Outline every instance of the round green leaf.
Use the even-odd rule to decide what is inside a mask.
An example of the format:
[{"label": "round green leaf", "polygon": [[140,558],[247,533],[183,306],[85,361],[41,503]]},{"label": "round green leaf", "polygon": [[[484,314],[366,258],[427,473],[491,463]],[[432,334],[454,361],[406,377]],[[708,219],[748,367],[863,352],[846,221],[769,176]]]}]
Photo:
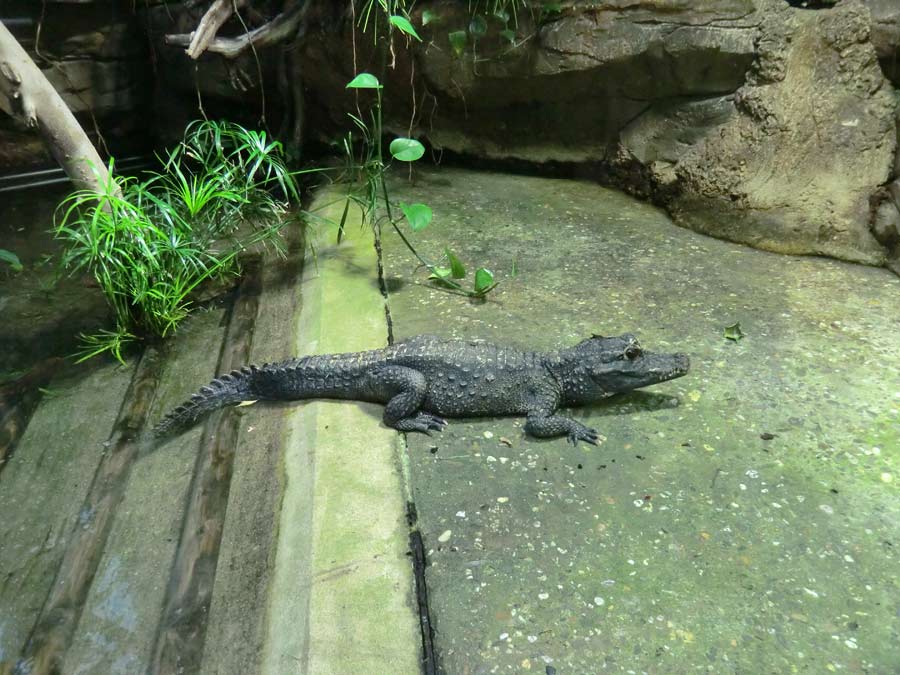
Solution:
[{"label": "round green leaf", "polygon": [[429,9],[425,9],[422,14],[422,25],[425,26],[431,23],[436,22],[440,18],[438,14],[434,11]]},{"label": "round green leaf", "polygon": [[427,227],[432,220],[433,216],[432,210],[429,206],[419,203],[410,205],[401,202],[400,207],[412,230],[417,232]]},{"label": "round green leaf", "polygon": [[402,16],[396,15],[392,15],[389,19],[390,24],[396,27],[404,33],[413,37],[417,40],[421,41],[421,40],[410,21]]},{"label": "round green leaf", "polygon": [[734,341],[738,341],[746,336],[741,329],[740,322],[725,327],[724,332],[724,337]]},{"label": "round green leaf", "polygon": [[490,290],[495,285],[493,272],[485,268],[479,268],[475,274],[475,278],[474,289],[476,293],[483,294]]},{"label": "round green leaf", "polygon": [[512,44],[515,43],[516,35],[514,31],[510,29],[505,29],[499,32],[501,37],[502,37]]},{"label": "round green leaf", "polygon": [[444,267],[434,267],[430,275],[429,279],[441,281],[442,280],[447,280],[451,275],[451,269]]},{"label": "round green leaf", "polygon": [[468,30],[474,37],[479,38],[486,34],[488,28],[487,23],[483,17],[478,14],[471,19]]},{"label": "round green leaf", "polygon": [[369,73],[360,73],[346,85],[346,88],[375,89],[380,89],[382,86],[376,76]]},{"label": "round green leaf", "polygon": [[390,153],[396,159],[401,161],[410,162],[420,159],[424,154],[425,150],[423,145],[414,139],[401,137],[393,140],[390,145]]},{"label": "round green leaf", "polygon": [[455,31],[449,33],[448,36],[451,46],[456,56],[459,57],[465,52],[467,40],[467,33],[464,31]]}]

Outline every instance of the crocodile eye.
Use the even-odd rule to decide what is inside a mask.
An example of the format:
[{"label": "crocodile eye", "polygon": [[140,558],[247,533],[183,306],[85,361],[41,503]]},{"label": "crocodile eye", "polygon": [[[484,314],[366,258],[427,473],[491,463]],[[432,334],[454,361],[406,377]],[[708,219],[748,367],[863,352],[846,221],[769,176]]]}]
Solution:
[{"label": "crocodile eye", "polygon": [[627,347],[624,353],[625,357],[630,360],[634,360],[642,355],[642,351],[637,345],[632,345]]}]

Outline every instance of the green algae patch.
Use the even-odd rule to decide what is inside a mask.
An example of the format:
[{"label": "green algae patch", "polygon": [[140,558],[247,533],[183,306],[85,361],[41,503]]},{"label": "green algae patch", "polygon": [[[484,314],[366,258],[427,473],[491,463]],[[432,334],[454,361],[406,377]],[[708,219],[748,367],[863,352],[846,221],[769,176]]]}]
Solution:
[{"label": "green algae patch", "polygon": [[[897,486],[900,280],[884,270],[813,258],[784,257],[722,242],[676,227],[661,211],[591,183],[444,169],[417,173],[414,185],[398,178],[392,193],[406,202],[427,201],[435,213],[429,228],[415,234],[415,244],[425,255],[450,247],[461,259],[477,259],[492,270],[500,284],[483,303],[474,303],[431,286],[390,234],[385,235],[385,268],[394,333],[399,338],[422,333],[491,340],[544,350],[568,346],[591,334],[635,333],[648,351],[687,351],[693,363],[689,375],[577,411],[572,416],[604,435],[599,449],[526,438],[519,419],[454,420],[440,436],[409,435],[410,477],[429,564],[426,573],[438,659],[446,672],[690,672],[771,672],[890,671],[897,662],[900,514]],[[724,328],[740,324],[743,339],[725,339]]]},{"label": "green algae patch", "polygon": [[[311,401],[290,412],[285,435],[284,490],[269,607],[269,632],[263,665],[264,672],[346,673],[351,672],[418,673],[420,640],[414,607],[412,571],[406,556],[408,534],[396,432],[381,425],[381,407],[351,402]],[[303,306],[295,330],[294,354],[334,353],[383,347],[387,342],[384,303],[378,283],[377,264],[372,232],[350,217],[341,245],[335,245],[335,232],[323,231],[315,246],[315,263],[305,266],[301,290]],[[323,206],[324,216],[340,221],[342,203]],[[321,194],[319,205],[338,195]]]}]

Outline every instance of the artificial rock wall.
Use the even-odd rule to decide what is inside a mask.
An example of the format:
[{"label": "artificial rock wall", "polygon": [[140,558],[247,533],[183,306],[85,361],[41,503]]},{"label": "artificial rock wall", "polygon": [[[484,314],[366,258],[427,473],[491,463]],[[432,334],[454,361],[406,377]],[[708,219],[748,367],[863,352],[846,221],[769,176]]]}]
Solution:
[{"label": "artificial rock wall", "polygon": [[[900,270],[900,193],[895,91],[886,74],[898,79],[897,55],[900,48],[900,7],[895,0],[846,0],[831,7],[804,9],[780,0],[615,0],[563,3],[562,12],[538,17],[520,15],[512,43],[502,21],[488,20],[484,34],[473,34],[464,3],[438,0],[416,3],[415,25],[427,10],[436,18],[421,30],[423,42],[395,46],[396,66],[386,79],[387,123],[398,134],[412,130],[436,147],[481,158],[578,163],[597,167],[601,178],[662,204],[681,225],[715,236],[778,252],[823,255]],[[356,104],[343,87],[354,72],[349,34],[323,30],[309,34],[300,46],[312,133],[334,133]],[[378,56],[366,54],[366,42],[356,39],[357,67],[377,70]],[[459,54],[449,36],[465,34],[465,48]]]},{"label": "artificial rock wall", "polygon": [[[146,151],[152,144],[152,124],[153,72],[146,32],[131,0],[4,0],[0,5],[0,18],[29,53],[75,114],[96,144],[106,144],[118,155]],[[37,133],[23,128],[0,112],[0,166],[3,172],[11,172],[53,162]]]},{"label": "artificial rock wall", "polygon": [[[136,15],[130,2],[46,2],[39,45],[28,45],[45,57],[46,71],[91,130],[95,119],[104,133],[121,140],[179,137],[185,123],[205,113],[251,123],[263,116],[272,132],[298,132],[301,118],[304,140],[333,141],[353,127],[346,113],[356,111],[357,99],[344,85],[360,70],[378,73],[385,84],[385,125],[392,133],[417,135],[435,148],[475,158],[568,166],[659,203],[682,225],[716,236],[779,252],[823,255],[900,270],[900,159],[897,154],[897,91],[900,80],[900,4],[895,0],[848,0],[804,3],[781,0],[567,0],[554,13],[519,12],[518,21],[490,18],[474,26],[464,0],[420,0],[412,16],[423,42],[396,35],[391,49],[357,30],[355,43],[346,3],[310,0],[318,8],[291,42],[231,61],[209,53],[195,63],[161,39],[165,33],[191,32],[208,3],[145,3]],[[9,159],[28,148],[4,120],[0,124],[0,158]],[[280,10],[279,1],[255,0],[251,26]],[[18,2],[37,18],[40,3]],[[238,34],[244,27],[233,21],[222,34]],[[16,32],[33,41],[34,27]],[[164,122],[154,129],[154,114]]]}]

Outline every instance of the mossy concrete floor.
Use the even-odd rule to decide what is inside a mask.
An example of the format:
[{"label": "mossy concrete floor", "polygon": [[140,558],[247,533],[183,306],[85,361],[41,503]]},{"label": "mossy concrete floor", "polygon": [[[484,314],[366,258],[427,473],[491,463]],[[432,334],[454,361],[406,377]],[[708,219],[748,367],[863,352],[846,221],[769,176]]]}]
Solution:
[{"label": "mossy concrete floor", "polygon": [[[409,536],[397,433],[381,425],[379,406],[325,401],[233,409],[212,415],[182,435],[158,442],[147,432],[158,419],[215,375],[249,362],[279,361],[300,354],[381,348],[387,341],[384,300],[378,281],[373,231],[350,223],[344,242],[336,248],[333,234],[323,230],[316,263],[304,264],[296,235],[287,261],[268,258],[253,266],[237,291],[198,308],[165,345],[149,345],[124,366],[102,359],[57,373],[12,452],[7,453],[7,411],[22,400],[0,398],[0,674],[268,673],[418,673],[421,652],[412,567],[406,554]],[[21,277],[3,277],[0,301],[9,330],[0,332],[0,352],[16,349],[15,368],[28,368],[31,312],[41,310],[55,330],[72,337],[61,306],[3,302],[25,288],[42,288],[44,269],[23,255],[27,269]],[[75,287],[67,297],[77,309],[96,301]],[[325,217],[340,220],[341,203],[320,204]],[[17,223],[24,229],[48,228],[38,216]]]},{"label": "mossy concrete floor", "polygon": [[[743,672],[893,672],[900,661],[898,565],[900,410],[900,280],[882,270],[757,252],[678,229],[661,212],[594,184],[442,169],[418,173],[415,186],[397,178],[393,198],[432,205],[436,223],[413,238],[424,253],[437,256],[448,245],[468,263],[490,266],[502,284],[482,303],[430,287],[394,234],[383,237],[388,305],[395,338],[424,333],[485,338],[544,350],[569,345],[592,333],[635,332],[650,349],[687,351],[694,362],[689,376],[574,413],[605,435],[601,448],[524,438],[520,419],[455,420],[441,435],[400,437],[380,423],[380,406],[347,402],[259,405],[212,415],[187,433],[159,444],[141,432],[213,375],[244,363],[382,346],[388,337],[371,231],[349,222],[341,245],[323,228],[316,263],[268,260],[233,293],[198,310],[165,347],[151,346],[125,368],[104,361],[65,370],[51,382],[14,452],[0,459],[0,673],[306,673],[414,673],[421,665],[404,506],[413,499],[429,560],[425,572],[438,664],[446,673]],[[3,301],[22,288],[43,288],[36,258],[26,258],[26,278],[6,277],[0,289],[7,325],[28,327],[34,304]],[[14,329],[0,338],[26,356],[28,343]],[[723,338],[723,328],[739,321],[747,337],[736,343]],[[337,220],[343,204],[319,202]],[[47,326],[61,325],[47,308]]]},{"label": "mossy concrete floor", "polygon": [[[570,345],[591,334],[636,333],[647,349],[687,351],[693,360],[690,375],[575,413],[606,437],[600,448],[525,438],[518,419],[455,420],[440,436],[408,436],[412,488],[429,561],[426,576],[439,663],[446,673],[896,672],[900,664],[900,466],[900,279],[886,271],[822,259],[784,257],[718,241],[675,227],[661,211],[589,183],[451,170],[416,172],[415,184],[395,180],[393,198],[432,205],[435,222],[413,238],[422,252],[437,258],[446,245],[471,267],[486,265],[502,283],[481,303],[429,287],[395,234],[384,235],[386,276],[395,339],[421,333],[482,338],[544,350]],[[723,328],[739,322],[746,337],[737,342],[723,338]]]}]

